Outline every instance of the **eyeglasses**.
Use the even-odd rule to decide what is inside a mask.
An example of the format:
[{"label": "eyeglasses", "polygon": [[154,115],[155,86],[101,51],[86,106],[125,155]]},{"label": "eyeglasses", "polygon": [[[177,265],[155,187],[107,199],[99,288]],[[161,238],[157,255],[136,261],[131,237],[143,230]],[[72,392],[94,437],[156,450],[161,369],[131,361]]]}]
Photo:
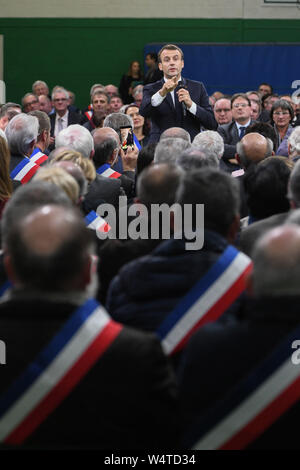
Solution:
[{"label": "eyeglasses", "polygon": [[63,102],[68,100],[65,98],[58,98],[60,99],[55,99],[52,101],[56,102],[63,101]]},{"label": "eyeglasses", "polygon": [[237,103],[233,104],[234,109],[235,108],[239,108],[240,107],[244,108],[249,106],[249,104],[243,103]]},{"label": "eyeglasses", "polygon": [[218,113],[225,112],[229,112],[232,110],[228,109],[216,109],[215,112]]},{"label": "eyeglasses", "polygon": [[278,111],[277,113],[277,111],[272,114],[278,116],[283,115],[288,115],[290,114],[289,111]]},{"label": "eyeglasses", "polygon": [[25,104],[24,107],[27,107],[33,104],[38,103],[38,100],[34,100],[36,101],[32,101]]}]

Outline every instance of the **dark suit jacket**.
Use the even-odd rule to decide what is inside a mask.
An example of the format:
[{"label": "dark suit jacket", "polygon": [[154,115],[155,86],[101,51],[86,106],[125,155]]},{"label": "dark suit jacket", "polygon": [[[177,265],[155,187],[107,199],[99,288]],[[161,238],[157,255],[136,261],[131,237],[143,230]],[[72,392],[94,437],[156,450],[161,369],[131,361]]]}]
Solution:
[{"label": "dark suit jacket", "polygon": [[181,127],[188,131],[192,140],[200,131],[200,127],[215,130],[217,126],[212,109],[209,103],[209,99],[203,83],[185,79],[184,82],[190,94],[191,98],[197,105],[197,112],[195,116],[187,110],[186,117],[183,116],[182,105],[178,101],[175,88],[175,107],[170,93],[168,93],[164,100],[159,106],[155,107],[151,106],[151,97],[162,88],[164,81],[162,80],[146,85],[143,90],[143,100],[140,109],[140,114],[151,119],[152,125],[149,142],[157,142],[162,132],[171,127]]},{"label": "dark suit jacket", "polygon": [[[228,166],[229,166],[231,171],[233,171],[241,166],[232,165],[228,160],[235,158],[236,150],[236,145],[240,139],[238,129],[234,120],[230,123],[219,126],[217,130],[223,139],[224,141],[224,153],[222,159],[226,164]],[[250,121],[250,125],[255,121]]]},{"label": "dark suit jacket", "polygon": [[267,231],[279,225],[284,224],[290,212],[276,214],[266,218],[253,223],[243,230],[241,231],[240,236],[239,246],[240,250],[247,254],[249,256],[251,256],[254,245],[257,240],[261,236]]},{"label": "dark suit jacket", "polygon": [[[83,120],[83,117],[79,114],[74,111],[69,109],[68,122],[68,126],[74,124],[82,124]],[[54,114],[49,115],[51,125],[51,129],[50,134],[53,138],[54,134],[55,126],[56,113],[52,113]]]},{"label": "dark suit jacket", "polygon": [[[34,432],[25,443],[26,447],[43,448],[57,448],[61,447],[76,448],[119,449],[172,448],[176,443],[177,420],[176,405],[176,388],[174,378],[157,338],[125,327],[106,351],[71,392]],[[2,303],[0,307],[0,324],[1,338],[6,344],[6,364],[1,366],[0,396],[34,359],[38,353],[42,350],[70,317],[77,307],[64,301],[57,302],[41,299],[34,295],[26,300],[21,297]]]},{"label": "dark suit jacket", "polygon": [[84,200],[82,206],[83,211],[87,214],[92,210],[96,211],[98,206],[101,204],[106,203],[112,204],[117,209],[119,201],[119,196],[125,195],[121,188],[121,180],[114,178],[108,178],[97,174],[95,180],[90,184],[87,195],[86,195]]}]

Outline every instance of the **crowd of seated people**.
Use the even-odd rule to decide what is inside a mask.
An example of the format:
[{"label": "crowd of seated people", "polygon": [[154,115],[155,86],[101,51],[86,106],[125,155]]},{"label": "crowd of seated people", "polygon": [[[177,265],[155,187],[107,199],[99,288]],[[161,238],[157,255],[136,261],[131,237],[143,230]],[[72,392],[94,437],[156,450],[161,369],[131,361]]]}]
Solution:
[{"label": "crowd of seated people", "polygon": [[149,70],[144,80],[139,63],[134,60],[118,86],[93,84],[85,110],[78,109],[74,93],[59,85],[51,89],[41,80],[34,81],[31,92],[24,93],[20,104],[9,102],[0,105],[0,211],[1,233],[0,271],[0,345],[6,344],[6,357],[0,356],[0,449],[20,448],[37,449],[258,449],[299,448],[296,429],[300,417],[299,364],[297,349],[300,344],[300,162],[299,106],[290,95],[276,96],[270,84],[262,83],[257,90],[245,90],[229,96],[217,91],[209,98],[218,130],[200,129],[194,140],[181,126],[164,130],[157,144],[147,143],[151,120],[139,115],[143,85],[161,79],[155,55],[148,54]]}]

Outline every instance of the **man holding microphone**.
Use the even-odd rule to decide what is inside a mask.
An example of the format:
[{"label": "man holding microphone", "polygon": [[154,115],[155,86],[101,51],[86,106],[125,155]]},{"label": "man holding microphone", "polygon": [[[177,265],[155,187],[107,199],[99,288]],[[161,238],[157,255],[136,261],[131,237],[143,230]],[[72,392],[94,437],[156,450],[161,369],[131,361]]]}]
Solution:
[{"label": "man holding microphone", "polygon": [[152,127],[150,137],[150,142],[154,142],[158,141],[162,132],[171,127],[181,127],[188,131],[192,140],[200,131],[201,127],[212,130],[216,130],[217,126],[207,93],[203,83],[186,79],[181,76],[181,72],[184,66],[183,53],[181,49],[175,45],[169,44],[163,47],[158,53],[159,69],[163,71],[164,77],[157,82],[146,85],[143,90],[143,100],[140,109],[140,114],[151,119]]}]

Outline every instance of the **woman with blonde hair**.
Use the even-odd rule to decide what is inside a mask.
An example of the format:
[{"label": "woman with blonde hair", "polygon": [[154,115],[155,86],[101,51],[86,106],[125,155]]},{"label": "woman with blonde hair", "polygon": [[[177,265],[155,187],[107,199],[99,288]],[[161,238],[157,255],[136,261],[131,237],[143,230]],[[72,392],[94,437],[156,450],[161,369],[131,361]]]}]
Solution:
[{"label": "woman with blonde hair", "polygon": [[89,184],[96,178],[96,171],[94,165],[91,160],[87,159],[87,158],[82,156],[82,154],[74,150],[70,150],[62,149],[61,153],[56,151],[54,158],[51,158],[50,165],[54,164],[55,162],[62,161],[71,161],[79,166],[83,172],[85,177]]},{"label": "woman with blonde hair", "polygon": [[49,167],[40,168],[34,176],[33,181],[46,181],[55,185],[61,188],[67,195],[73,203],[74,205],[78,205],[79,195],[79,186],[76,180],[67,171],[60,167],[56,166]]},{"label": "woman with blonde hair", "polygon": [[9,170],[10,158],[10,154],[6,139],[0,135],[0,218],[1,218],[3,210],[7,201],[9,200],[12,194],[13,188],[12,182],[10,176]]}]

